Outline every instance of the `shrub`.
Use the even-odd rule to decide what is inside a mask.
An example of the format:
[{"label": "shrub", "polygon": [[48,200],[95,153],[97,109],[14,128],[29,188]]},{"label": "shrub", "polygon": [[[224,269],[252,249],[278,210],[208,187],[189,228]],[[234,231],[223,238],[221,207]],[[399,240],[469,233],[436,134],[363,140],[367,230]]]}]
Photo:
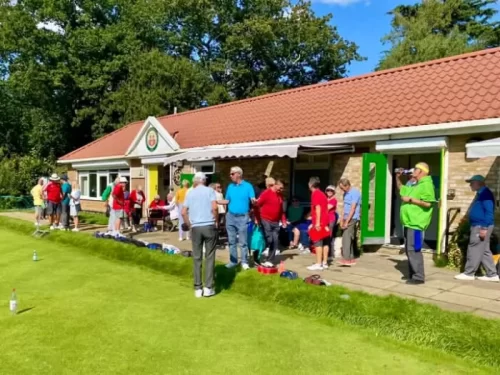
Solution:
[{"label": "shrub", "polygon": [[48,160],[42,159],[32,156],[17,156],[9,158],[2,158],[0,161],[0,195],[16,196],[29,195],[31,189],[36,183],[38,178],[45,176],[49,176],[55,168],[53,164]]},{"label": "shrub", "polygon": [[14,210],[25,209],[33,207],[33,200],[31,196],[23,196],[19,197],[9,196],[0,196],[0,210]]}]

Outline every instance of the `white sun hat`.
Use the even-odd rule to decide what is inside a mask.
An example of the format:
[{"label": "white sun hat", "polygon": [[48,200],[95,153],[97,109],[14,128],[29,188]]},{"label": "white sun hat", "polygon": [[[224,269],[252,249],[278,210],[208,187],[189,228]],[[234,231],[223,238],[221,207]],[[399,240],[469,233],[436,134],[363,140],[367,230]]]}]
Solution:
[{"label": "white sun hat", "polygon": [[126,177],[120,177],[119,182],[122,183],[128,183],[128,181]]},{"label": "white sun hat", "polygon": [[53,173],[49,179],[52,181],[60,181],[60,178],[57,173],[54,173],[54,175]]}]

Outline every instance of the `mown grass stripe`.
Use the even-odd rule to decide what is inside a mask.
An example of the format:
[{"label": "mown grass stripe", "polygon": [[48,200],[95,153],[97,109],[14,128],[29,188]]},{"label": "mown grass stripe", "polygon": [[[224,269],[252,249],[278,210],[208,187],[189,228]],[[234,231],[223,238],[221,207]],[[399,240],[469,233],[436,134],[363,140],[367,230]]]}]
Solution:
[{"label": "mown grass stripe", "polygon": [[[218,264],[216,272],[218,288],[241,294],[263,302],[273,302],[331,322],[338,320],[370,330],[375,335],[384,335],[404,342],[408,342],[454,354],[461,357],[471,359],[482,365],[500,366],[500,357],[497,352],[500,345],[500,321],[483,319],[470,314],[445,311],[435,306],[393,296],[380,297],[360,292],[349,291],[342,287],[318,287],[305,284],[300,280],[290,281],[275,277],[264,277],[254,272],[237,273]],[[84,251],[107,259],[121,261],[149,268],[167,274],[176,276],[187,282],[191,281],[192,263],[190,259],[177,256],[168,256],[145,249],[108,240],[96,239],[86,234],[74,233],[54,232],[41,240],[71,245]],[[33,226],[21,220],[0,217],[0,226],[25,234],[33,233]],[[351,297],[347,301],[339,296],[347,292]]]}]

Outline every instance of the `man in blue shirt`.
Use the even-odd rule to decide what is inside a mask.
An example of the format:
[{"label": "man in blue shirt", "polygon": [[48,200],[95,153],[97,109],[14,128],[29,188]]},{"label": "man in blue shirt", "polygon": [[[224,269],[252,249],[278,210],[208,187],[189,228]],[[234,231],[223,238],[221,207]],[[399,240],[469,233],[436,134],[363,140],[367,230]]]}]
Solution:
[{"label": "man in blue shirt", "polygon": [[486,276],[478,277],[478,280],[498,282],[500,277],[497,273],[490,248],[490,240],[494,225],[495,197],[489,188],[485,186],[485,178],[480,175],[476,175],[465,181],[470,184],[471,190],[476,192],[475,198],[471,205],[469,213],[469,221],[471,226],[469,243],[467,251],[467,258],[464,272],[455,276],[455,279],[464,280],[475,280],[475,274],[482,263],[486,271]]},{"label": "man in blue shirt", "polygon": [[61,178],[63,181],[61,188],[63,197],[61,204],[62,211],[60,229],[68,230],[70,224],[69,219],[70,221],[70,197],[72,189],[71,185],[68,181],[68,176],[64,174]]},{"label": "man in blue shirt", "polygon": [[241,265],[244,270],[249,269],[248,260],[247,227],[249,220],[249,213],[251,205],[255,200],[255,194],[253,186],[242,178],[244,173],[240,167],[235,166],[231,168],[230,173],[231,182],[228,187],[226,193],[226,200],[217,203],[222,204],[227,204],[228,206],[226,217],[226,228],[228,237],[230,256],[230,262],[225,266],[232,269],[238,265],[238,259],[237,240],[241,249]]},{"label": "man in blue shirt", "polygon": [[[205,186],[206,176],[201,172],[197,172],[193,179],[193,190],[187,195],[183,205],[182,214],[184,221],[183,226],[186,231],[191,229],[192,235],[192,246],[194,269],[194,277],[195,297],[209,297],[215,294],[213,287],[214,278],[215,258],[217,239],[218,206],[215,191],[211,188]],[[202,276],[202,272],[203,250],[205,246],[205,283],[203,289]]]},{"label": "man in blue shirt", "polygon": [[357,223],[359,222],[360,214],[360,207],[361,195],[359,190],[352,186],[348,179],[343,178],[339,182],[339,188],[344,192],[343,203],[343,210],[341,215],[339,224],[341,229],[343,230],[342,239],[342,256],[343,258],[339,263],[344,266],[352,266],[356,264],[354,251],[357,241],[356,235],[357,233]]}]

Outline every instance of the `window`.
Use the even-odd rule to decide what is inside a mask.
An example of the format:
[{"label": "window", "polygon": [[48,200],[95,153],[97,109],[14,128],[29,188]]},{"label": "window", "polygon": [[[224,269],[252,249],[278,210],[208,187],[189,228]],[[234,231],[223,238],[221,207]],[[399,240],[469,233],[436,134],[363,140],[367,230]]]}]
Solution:
[{"label": "window", "polygon": [[202,172],[206,174],[211,174],[215,173],[215,163],[212,161],[209,162],[193,163],[193,168],[195,173],[198,172]]},{"label": "window", "polygon": [[129,178],[130,174],[130,170],[110,170],[108,171],[83,171],[79,172],[79,183],[81,191],[81,195],[83,199],[92,199],[99,200],[109,183],[113,182],[118,175],[123,176]]}]

